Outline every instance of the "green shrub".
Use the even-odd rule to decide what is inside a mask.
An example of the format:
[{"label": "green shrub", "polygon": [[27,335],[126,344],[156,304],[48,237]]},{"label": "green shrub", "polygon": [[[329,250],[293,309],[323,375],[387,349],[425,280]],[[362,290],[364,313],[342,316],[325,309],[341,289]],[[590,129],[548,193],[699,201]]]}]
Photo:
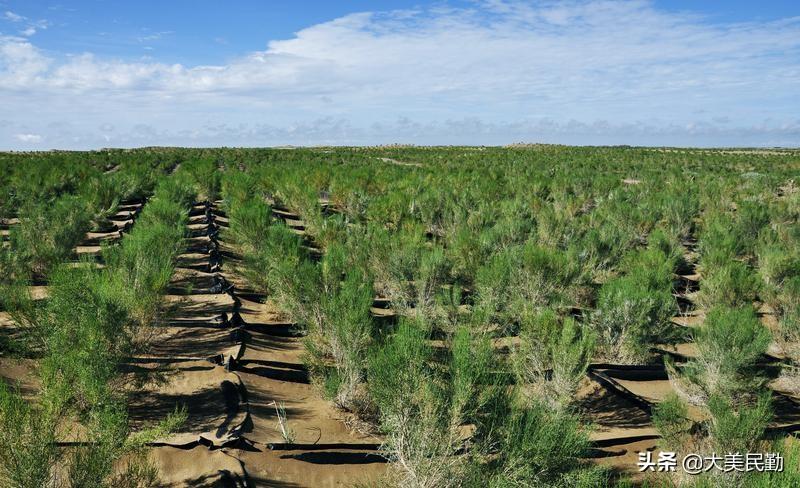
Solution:
[{"label": "green shrub", "polygon": [[717,305],[732,307],[742,306],[751,304],[756,298],[759,288],[758,277],[746,264],[736,261],[732,261],[706,273],[702,282],[697,302],[704,307],[711,307]]},{"label": "green shrub", "polygon": [[399,486],[434,487],[460,486],[465,460],[453,455],[458,443],[458,434],[448,421],[447,393],[442,387],[429,363],[432,352],[427,342],[428,327],[417,319],[401,319],[398,329],[384,344],[373,349],[369,359],[367,388],[372,402],[377,407],[381,429],[386,437],[382,448],[393,464]]},{"label": "green shrub", "polygon": [[[774,308],[780,315],[795,308],[794,302],[800,304],[800,301],[796,297],[800,296],[800,253],[790,248],[790,244],[780,242],[776,239],[763,245],[758,251],[758,270],[763,281],[759,296]],[[788,241],[795,242],[798,238],[789,238]]]},{"label": "green shrub", "polygon": [[81,439],[84,443],[70,448],[65,461],[69,487],[99,487],[112,488],[123,487],[136,488],[156,485],[158,471],[147,458],[145,445],[172,432],[186,420],[186,408],[178,408],[155,425],[144,429],[134,434],[130,433],[126,408],[123,402],[119,401],[96,405],[85,415],[83,422],[86,427]]},{"label": "green shrub", "polygon": [[90,411],[85,422],[87,426],[87,430],[84,441],[91,445],[78,446],[70,450],[69,469],[68,474],[70,487],[110,486],[104,482],[114,472],[114,463],[125,452],[125,442],[128,436],[127,423],[127,417],[124,405],[116,404],[104,404],[97,403]]},{"label": "green shrub", "polygon": [[[632,246],[639,241],[640,237],[633,235],[620,226],[605,223],[592,225],[584,232],[577,229],[572,231],[578,235],[566,240],[572,255],[576,257],[582,268],[595,275],[601,275],[612,269]],[[574,222],[568,225],[575,227],[590,224],[584,222]]]},{"label": "green shrub", "polygon": [[368,237],[375,243],[369,260],[370,269],[375,277],[377,291],[391,300],[394,308],[403,315],[413,315],[429,319],[436,315],[436,298],[451,269],[444,251],[439,245],[427,246],[421,228],[415,227],[390,236],[383,230],[372,228]]},{"label": "green shrub", "polygon": [[727,398],[745,396],[759,392],[765,380],[762,374],[757,367],[757,363],[766,351],[771,339],[771,334],[760,322],[751,307],[736,309],[717,307],[708,312],[703,325],[696,333],[697,356],[689,361],[683,369],[682,377],[699,388],[700,401],[715,396]]},{"label": "green shrub", "polygon": [[680,247],[674,239],[666,235],[662,230],[657,229],[651,233],[647,248],[631,252],[622,259],[620,267],[628,272],[623,276],[610,279],[600,289],[593,322],[598,330],[604,354],[610,359],[625,362],[640,362],[648,360],[650,345],[654,343],[672,343],[680,337],[680,331],[670,320],[678,311],[672,291],[674,273],[680,259]]},{"label": "green shrub", "polygon": [[519,346],[514,350],[513,363],[518,385],[532,390],[532,397],[556,409],[563,409],[571,403],[590,362],[595,348],[595,339],[593,334],[569,317],[560,322],[552,310],[546,310],[532,317],[527,317],[523,322],[519,338]]},{"label": "green shrub", "polygon": [[270,241],[265,239],[270,227],[273,223],[271,209],[263,200],[248,197],[248,199],[230,204],[228,209],[229,227],[227,234],[231,236],[234,243],[241,247],[244,254],[249,254],[258,251],[260,246]]},{"label": "green shrub", "polygon": [[661,249],[653,248],[648,248],[630,255],[626,261],[624,258],[621,264],[621,268],[627,271],[626,276],[633,281],[648,289],[668,292],[672,290],[673,280],[674,273],[677,265],[677,260],[674,256],[670,257],[664,253]]},{"label": "green shrub", "polygon": [[709,399],[708,406],[711,416],[709,431],[710,437],[716,452],[733,453],[758,452],[760,441],[768,424],[772,418],[770,394],[765,392],[758,397],[753,403],[734,405],[730,399],[721,395],[714,395]]},{"label": "green shrub", "polygon": [[29,203],[20,210],[20,224],[13,227],[10,237],[12,248],[27,272],[43,277],[56,265],[69,257],[88,229],[91,216],[88,206],[78,197],[68,195],[60,198],[52,203]]},{"label": "green shrub", "polygon": [[647,250],[658,250],[664,257],[663,259],[675,265],[681,260],[684,249],[677,235],[661,228],[656,228],[648,235],[647,242]]},{"label": "green shrub", "polygon": [[128,318],[124,301],[117,295],[107,293],[107,289],[103,287],[103,272],[87,267],[71,268],[63,267],[56,270],[51,279],[50,295],[42,319],[42,326],[47,332],[46,342],[47,354],[41,361],[41,374],[43,382],[43,395],[62,403],[73,401],[82,406],[101,405],[109,396],[109,381],[117,374],[116,365],[130,345],[126,332],[128,328]]},{"label": "green shrub", "polygon": [[490,257],[476,272],[475,287],[476,297],[475,304],[490,314],[494,320],[500,321],[506,327],[510,325],[507,312],[512,292],[511,276],[516,265],[514,254],[507,249],[499,251]]},{"label": "green shrub", "polygon": [[766,284],[775,287],[780,287],[786,280],[800,275],[800,256],[783,246],[784,245],[773,244],[759,249],[758,270]]},{"label": "green shrub", "polygon": [[492,374],[496,367],[494,354],[488,337],[480,335],[472,330],[469,324],[459,324],[453,336],[450,352],[449,372],[450,408],[449,416],[451,429],[456,429],[460,426],[469,423],[481,427],[483,413],[487,404],[494,401],[499,392],[496,385],[496,375]]},{"label": "green shrub", "polygon": [[[699,353],[679,371],[670,361],[666,364],[675,388],[693,404],[704,406],[708,419],[704,423],[705,429],[692,430],[686,405],[676,397],[669,398],[655,408],[653,419],[668,448],[690,445],[709,446],[717,453],[758,452],[762,444],[761,440],[772,417],[770,391],[765,388],[765,379],[756,364],[770,342],[770,334],[760,323],[751,308],[735,309],[717,307],[710,311],[695,340]],[[701,478],[695,486],[705,486],[709,480]],[[718,481],[731,482],[733,478],[725,476]]]},{"label": "green shrub", "polygon": [[610,281],[603,285],[600,291],[596,311],[594,315],[593,322],[598,331],[602,352],[608,359],[625,363],[640,363],[646,361],[649,355],[649,346],[654,343],[668,343],[677,337],[678,331],[670,320],[677,312],[677,307],[673,296],[669,291],[648,289],[635,278],[625,276]]},{"label": "green shrub", "polygon": [[700,236],[699,247],[702,259],[703,270],[723,266],[744,252],[745,248],[743,240],[733,231],[734,221],[729,215],[720,213],[708,213],[705,217],[705,224]]},{"label": "green shrub", "polygon": [[593,468],[584,464],[582,460],[589,448],[589,438],[587,432],[576,415],[563,411],[554,411],[542,404],[535,403],[523,409],[516,409],[506,418],[498,437],[499,445],[497,449],[498,457],[493,463],[488,486],[497,487],[526,486],[604,486],[608,481],[608,473],[601,468]]},{"label": "green shrub", "polygon": [[431,359],[432,351],[428,343],[428,327],[416,320],[401,318],[396,332],[381,346],[374,349],[369,358],[367,386],[372,400],[383,415],[391,415],[397,413],[407,407],[406,400],[414,398],[417,394],[424,395],[420,388],[427,384],[426,379],[429,374],[427,362]]},{"label": "green shrub", "polygon": [[199,190],[200,195],[206,200],[211,201],[218,200],[221,180],[221,175],[217,161],[209,158],[203,158],[185,162],[182,170],[190,175]]},{"label": "green shrub", "polygon": [[760,202],[746,201],[738,204],[735,216],[726,213],[716,212],[709,212],[705,217],[705,225],[700,237],[700,250],[702,257],[702,265],[705,272],[724,266],[734,259],[742,257],[749,257],[755,254],[759,233],[769,222],[768,207]]},{"label": "green shrub", "polygon": [[256,179],[251,173],[237,170],[225,171],[221,179],[221,191],[228,209],[231,210],[235,207],[242,206],[244,202],[251,199],[255,200],[258,183]]},{"label": "green shrub", "polygon": [[319,319],[318,311],[321,305],[316,300],[319,296],[322,279],[322,270],[318,264],[306,260],[298,259],[297,263],[292,265],[293,258],[279,261],[272,268],[268,268],[264,277],[268,282],[267,286],[282,309],[297,325],[300,330],[307,330],[311,322]]},{"label": "green shrub", "polygon": [[777,296],[777,311],[783,316],[800,313],[800,276],[794,276],[784,282]]},{"label": "green shrub", "polygon": [[549,249],[529,243],[521,248],[519,267],[516,271],[516,275],[512,279],[513,285],[511,290],[518,288],[524,300],[530,301],[541,306],[561,303],[565,297],[566,289],[580,276],[580,269],[577,264],[568,253],[555,249]]},{"label": "green shrub", "polygon": [[[292,302],[297,302],[301,288],[296,285],[295,281],[307,281],[313,279],[314,275],[302,275],[295,269],[302,265],[314,266],[310,263],[302,264],[305,254],[301,247],[301,239],[281,222],[276,222],[266,228],[265,232],[257,236],[257,240],[252,244],[253,252],[245,252],[240,270],[249,283],[256,287],[259,291],[276,296],[283,305],[289,307],[297,313],[303,312],[293,306]],[[233,232],[235,228],[232,223],[231,228]]]},{"label": "green shrub", "polygon": [[672,393],[666,399],[654,406],[652,418],[653,424],[656,428],[661,436],[661,447],[666,450],[679,451],[686,445],[691,436],[691,428],[693,423],[689,416],[688,406],[676,394]]},{"label": "green shrub", "polygon": [[311,364],[324,364],[328,359],[332,360],[339,382],[336,400],[340,406],[352,408],[354,403],[360,401],[357,397],[359,387],[363,381],[367,351],[371,342],[374,325],[369,311],[373,301],[372,280],[362,271],[351,269],[335,290],[326,290],[326,294],[319,297],[322,302],[321,313],[321,320],[310,322],[307,339],[309,352],[315,357]]},{"label": "green shrub", "polygon": [[[359,389],[363,380],[367,351],[372,339],[374,325],[370,312],[374,296],[372,280],[365,267],[349,260],[347,251],[343,246],[331,246],[320,264],[300,259],[298,255],[281,257],[279,252],[259,252],[254,258],[270,262],[264,263],[270,287],[281,306],[300,327],[307,332],[305,343],[308,354],[306,360],[312,372],[321,376],[320,381],[331,394],[336,389],[334,397],[340,406],[351,409],[360,408]],[[297,249],[297,244],[283,241]],[[253,263],[250,268],[255,271],[257,264]]]},{"label": "green shrub", "polygon": [[[129,428],[124,392],[118,389],[119,365],[131,353],[142,305],[157,307],[160,296],[168,283],[181,242],[187,213],[184,206],[191,197],[178,185],[164,183],[134,231],[124,238],[120,247],[106,248],[107,266],[100,270],[84,262],[82,267],[58,266],[49,276],[49,297],[41,309],[32,308],[29,298],[22,294],[14,298],[15,313],[31,324],[31,329],[39,336],[41,359],[39,365],[42,389],[37,408],[22,408],[13,396],[2,394],[3,414],[7,411],[15,416],[16,430],[2,422],[2,435],[30,435],[26,432],[40,429],[41,442],[24,438],[28,445],[10,454],[18,465],[13,469],[26,479],[59,476],[69,486],[141,486],[154,484],[156,474],[143,455],[142,443],[132,439]],[[84,428],[79,430],[83,443],[64,450],[56,446],[55,426],[61,418],[79,421]],[[177,413],[155,429],[160,430],[174,426],[180,419]],[[30,464],[32,458],[41,462],[36,473],[21,464]],[[166,200],[166,195],[177,198],[182,203]],[[35,486],[46,486],[53,483],[45,482]],[[58,458],[46,453],[58,452]]]},{"label": "green shrub", "polygon": [[475,283],[476,293],[476,305],[491,314],[491,318],[502,326],[506,332],[519,325],[523,317],[536,314],[543,308],[564,305],[573,305],[578,301],[577,288],[582,281],[581,271],[572,255],[568,252],[542,247],[529,242],[524,245],[507,248],[496,253],[482,266],[477,270]]},{"label": "green shrub", "polygon": [[689,188],[686,187],[682,188],[669,188],[668,192],[660,202],[660,212],[662,215],[661,223],[662,221],[670,235],[678,236],[683,238],[689,235],[693,227],[693,218],[699,213],[699,198],[696,192]]},{"label": "green shrub", "polygon": [[109,216],[115,213],[120,202],[120,195],[119,184],[116,177],[112,176],[94,179],[90,181],[84,190],[85,200],[92,211],[92,221],[96,223],[104,220]]},{"label": "green shrub", "polygon": [[119,295],[123,296],[129,313],[139,325],[146,326],[155,321],[161,306],[161,296],[169,285],[173,272],[176,258],[184,247],[183,240],[188,220],[188,203],[192,198],[191,190],[187,187],[176,184],[161,183],[155,196],[142,213],[138,223],[131,233],[125,236],[120,246],[107,246],[103,248],[103,256],[109,271],[106,286],[115,288]]},{"label": "green shrub", "polygon": [[[605,470],[588,468],[580,459],[589,447],[588,436],[578,417],[534,401],[524,407],[509,409],[509,389],[494,382],[492,353],[487,340],[471,332],[465,324],[457,329],[451,348],[449,378],[442,377],[432,362],[433,354],[427,340],[429,327],[416,321],[401,319],[398,329],[382,345],[375,347],[369,361],[367,388],[380,416],[382,429],[386,434],[385,449],[403,486],[483,486],[488,482],[490,486],[542,485],[547,486],[593,486],[608,479]],[[462,442],[459,426],[472,422],[476,427],[471,455],[452,456]],[[482,457],[491,453],[491,462]]]},{"label": "green shrub", "polygon": [[746,480],[744,484],[745,488],[792,488],[800,485],[800,446],[793,442],[784,442],[780,439],[770,447],[769,452],[780,453],[784,459],[784,471],[758,472],[752,473]]},{"label": "green shrub", "polygon": [[18,392],[11,389],[4,381],[0,381],[0,484],[13,488],[37,488],[51,485],[59,474],[53,469],[61,456],[56,443],[57,416],[45,408],[38,410],[20,396]]},{"label": "green shrub", "polygon": [[425,317],[432,315],[435,304],[435,300],[441,285],[445,282],[449,272],[449,264],[444,253],[442,248],[435,247],[422,255],[419,263],[419,267],[413,281],[413,307],[406,310],[420,316]]},{"label": "green shrub", "polygon": [[158,171],[154,171],[152,167],[147,164],[130,166],[113,174],[112,178],[108,179],[110,185],[118,192],[117,196],[120,201],[144,198],[152,193],[152,189],[156,186],[157,180],[160,176]]},{"label": "green shrub", "polygon": [[737,204],[735,234],[741,240],[739,245],[743,248],[746,253],[753,254],[760,231],[770,222],[769,206],[759,201],[744,201]]},{"label": "green shrub", "polygon": [[353,235],[354,229],[345,216],[336,214],[325,218],[318,224],[313,235],[315,244],[324,250],[334,245],[347,242]]},{"label": "green shrub", "polygon": [[774,339],[785,355],[795,363],[786,368],[785,375],[796,377],[798,373],[797,366],[800,362],[800,276],[795,276],[785,281],[784,286],[776,293],[775,308],[778,315],[778,329],[773,331]]},{"label": "green shrub", "polygon": [[41,304],[36,303],[31,296],[26,282],[15,281],[10,283],[0,284],[0,308],[5,309],[22,332],[9,339],[8,346],[18,353],[33,355],[38,354],[45,348],[47,332],[41,321]]}]

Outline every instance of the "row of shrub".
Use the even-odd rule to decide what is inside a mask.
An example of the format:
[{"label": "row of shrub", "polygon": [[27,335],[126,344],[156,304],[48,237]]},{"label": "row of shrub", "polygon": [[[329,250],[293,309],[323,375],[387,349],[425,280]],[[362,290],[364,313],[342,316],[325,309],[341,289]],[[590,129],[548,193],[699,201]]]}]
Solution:
[{"label": "row of shrub", "polygon": [[[81,152],[19,153],[0,153],[0,188],[4,189],[0,197],[0,219],[16,216],[22,206],[30,202],[49,203],[63,195],[81,193],[81,189],[93,184],[99,195],[113,188],[122,199],[137,198],[151,192],[160,175],[174,168],[184,157],[184,150],[163,150],[157,151],[138,151],[112,150]],[[92,192],[86,192],[87,197],[92,197]]]},{"label": "row of shrub", "polygon": [[117,244],[103,248],[106,267],[98,268],[89,260],[78,266],[58,265],[50,275],[48,300],[36,304],[26,297],[24,287],[14,288],[18,296],[11,312],[18,324],[26,325],[32,351],[39,357],[37,369],[41,389],[34,402],[24,399],[16,388],[0,383],[0,478],[4,486],[21,487],[46,486],[149,486],[155,484],[156,472],[146,459],[144,448],[147,443],[175,427],[185,418],[185,412],[176,406],[176,412],[151,427],[133,433],[128,419],[126,391],[128,379],[120,367],[137,349],[146,347],[147,332],[158,314],[160,300],[170,279],[177,255],[182,248],[190,203],[194,200],[194,189],[182,178],[174,177],[162,181],[142,213],[134,230]]},{"label": "row of shrub", "polygon": [[[759,247],[734,236],[735,252],[722,259],[724,246],[709,243],[727,239],[724,223],[712,224],[717,215],[734,218],[737,236],[763,230],[758,210],[726,205],[732,200],[748,202],[742,195],[766,195],[786,173],[782,170],[738,182],[740,167],[768,169],[773,161],[702,154],[673,155],[639,150],[544,148],[540,151],[505,151],[455,148],[436,150],[301,150],[286,153],[238,150],[221,164],[246,171],[227,174],[222,186],[231,217],[231,232],[244,254],[244,270],[250,282],[280,302],[305,335],[310,370],[332,400],[378,426],[387,436],[386,448],[400,485],[446,484],[579,484],[575,476],[601,487],[609,474],[587,468],[579,459],[588,447],[586,432],[572,402],[592,358],[628,363],[660,361],[652,346],[686,340],[689,332],[669,320],[679,312],[674,294],[675,273],[688,271],[684,246],[699,232],[703,279],[712,278],[698,296],[700,305],[726,303],[737,314],[758,295],[743,293],[730,261],[740,262],[753,277],[756,262],[746,255]],[[702,360],[673,368],[673,377],[689,391],[703,381],[702,369],[736,371],[745,367],[709,360],[734,344],[713,345],[735,321],[726,314],[718,331],[696,341],[706,349]],[[535,438],[535,444],[558,451],[537,435],[579,439],[560,460],[576,465],[575,471],[541,463],[532,450],[523,453],[530,461],[507,458],[501,452],[516,452],[503,435]],[[297,212],[324,256],[318,261],[305,247],[305,242],[273,216],[268,201]],[[718,438],[736,426],[741,404],[704,397],[720,418]],[[368,309],[374,295],[388,299],[398,318],[396,324],[371,317]],[[741,337],[724,337],[757,348],[764,346],[762,330],[744,325]],[[555,429],[544,433],[519,419],[543,420]],[[510,337],[509,355],[497,354],[497,337]],[[454,359],[465,343],[471,355],[469,362]],[[754,399],[754,419],[767,408]],[[478,403],[468,407],[456,400],[465,396]],[[390,157],[406,164],[380,163],[379,157]],[[753,438],[762,438],[753,419]],[[485,391],[493,400],[479,400]]]},{"label": "row of shrub", "polygon": [[[799,206],[780,201],[773,192],[745,187],[761,185],[750,183],[728,195],[711,196],[705,205],[699,243],[701,279],[697,302],[706,315],[703,324],[693,333],[697,354],[682,365],[667,359],[667,368],[676,393],[655,408],[653,420],[662,435],[662,447],[673,451],[711,453],[782,452],[786,457],[785,472],[776,474],[712,473],[694,479],[690,486],[793,486],[799,482],[796,448],[786,444],[780,436],[771,439],[766,430],[773,419],[773,396],[766,371],[767,352],[774,341],[796,349],[800,337],[787,334],[785,310],[779,298],[791,295],[792,270],[797,239],[791,236],[791,213],[799,211]],[[779,316],[779,328],[771,332],[761,321],[754,307],[765,302],[773,304]]]},{"label": "row of shrub", "polygon": [[[526,296],[516,300],[526,310],[508,323],[541,344],[516,351],[514,367],[495,356],[487,329],[480,319],[504,314],[507,304],[494,303],[488,295],[481,300],[485,314],[462,314],[458,287],[443,287],[451,275],[442,247],[427,242],[423,228],[387,232],[377,226],[345,222],[346,230],[327,243],[322,259],[316,260],[307,252],[300,237],[271,215],[266,199],[270,193],[248,173],[228,173],[222,185],[230,226],[227,234],[243,254],[242,269],[249,282],[278,302],[303,333],[312,378],[329,398],[385,433],[385,455],[393,462],[392,481],[403,486],[516,486],[522,483],[555,486],[599,486],[611,476],[580,459],[589,449],[588,432],[568,407],[593,353],[593,335],[574,322],[563,323],[553,311],[549,317],[536,313],[539,308],[560,302],[547,295],[537,307],[525,305]],[[509,257],[529,264],[529,273],[539,273],[543,283],[565,260],[554,262],[545,270],[540,268],[550,255],[530,244],[509,250]],[[400,317],[396,325],[379,321],[369,312],[377,291],[390,300]],[[537,382],[558,396],[531,395],[530,384]],[[444,350],[431,346],[433,337],[443,337]],[[544,381],[555,364],[557,381]],[[521,282],[521,277],[504,276],[500,280]],[[539,369],[530,370],[532,358],[539,360]],[[521,387],[508,389],[518,377]],[[503,270],[515,275],[513,266]],[[537,293],[533,283],[527,290]]]},{"label": "row of shrub", "polygon": [[[116,212],[121,200],[141,199],[152,192],[161,168],[157,163],[123,160],[114,173],[104,173],[102,165],[70,160],[59,166],[60,161],[51,157],[41,161],[33,160],[18,164],[3,190],[13,197],[5,208],[19,219],[19,224],[10,227],[10,246],[0,249],[0,283],[9,283],[33,280],[42,283],[53,267],[69,258],[88,230],[113,228],[107,219]],[[29,179],[22,169],[29,169],[33,174]]]},{"label": "row of shrub", "polygon": [[[213,200],[221,189],[230,219],[229,236],[243,253],[242,270],[249,282],[279,302],[304,336],[311,376],[330,398],[386,434],[386,456],[393,460],[393,481],[402,486],[606,486],[610,475],[583,462],[589,446],[587,430],[572,402],[592,358],[626,362],[653,362],[652,346],[683,339],[687,332],[669,323],[677,308],[673,293],[673,274],[684,267],[681,244],[699,233],[703,281],[697,298],[709,316],[697,336],[698,358],[669,368],[683,399],[671,399],[660,406],[655,417],[666,441],[700,442],[703,447],[753,447],[763,436],[770,414],[760,362],[769,340],[749,306],[757,298],[767,300],[779,312],[782,335],[789,345],[793,307],[797,206],[791,192],[778,201],[769,196],[791,175],[791,157],[613,148],[574,148],[543,146],[530,149],[468,148],[360,148],[279,150],[209,149],[136,152],[165,166],[180,159],[205,197]],[[271,203],[299,213],[322,256],[272,213]],[[389,299],[397,320],[378,320],[369,312],[375,294]],[[145,322],[157,314],[157,300],[126,309],[134,321]],[[136,261],[138,254],[118,255],[107,251],[109,266]],[[702,422],[685,420],[697,409],[705,413]],[[154,284],[169,278],[155,274]]]}]

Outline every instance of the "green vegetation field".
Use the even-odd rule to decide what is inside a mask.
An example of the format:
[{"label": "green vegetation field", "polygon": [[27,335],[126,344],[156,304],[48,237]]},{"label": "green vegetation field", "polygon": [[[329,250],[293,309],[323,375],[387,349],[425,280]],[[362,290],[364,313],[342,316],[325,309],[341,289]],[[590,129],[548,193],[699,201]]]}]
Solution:
[{"label": "green vegetation field", "polygon": [[[12,487],[269,486],[390,486],[409,487],[800,486],[800,452],[793,437],[800,425],[800,151],[609,148],[535,145],[514,147],[239,149],[148,149],[0,154],[0,485]],[[783,472],[712,469],[693,476],[683,471],[680,460],[687,455],[776,453],[783,457]],[[637,463],[646,452],[679,454],[676,471],[640,471]]]}]

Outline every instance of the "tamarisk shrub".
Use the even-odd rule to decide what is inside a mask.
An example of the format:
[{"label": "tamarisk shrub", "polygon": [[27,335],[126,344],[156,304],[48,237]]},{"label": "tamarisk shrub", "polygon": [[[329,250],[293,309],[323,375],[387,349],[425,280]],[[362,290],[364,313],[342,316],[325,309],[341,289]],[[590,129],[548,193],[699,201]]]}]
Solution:
[{"label": "tamarisk shrub", "polygon": [[632,253],[621,260],[628,274],[608,280],[600,289],[593,321],[599,335],[603,354],[610,359],[627,363],[640,363],[648,360],[650,344],[658,343],[668,343],[676,340],[680,333],[670,320],[678,311],[672,292],[672,279],[679,260],[675,244],[660,232],[655,232],[647,248]]},{"label": "tamarisk shrub", "polygon": [[766,379],[757,367],[757,362],[766,351],[771,339],[769,332],[759,321],[751,307],[736,309],[724,307],[716,307],[707,314],[704,323],[695,336],[698,353],[696,357],[687,362],[673,379],[677,381],[678,391],[683,391],[692,403],[705,404],[712,395],[731,398],[746,397],[758,392],[764,386]]},{"label": "tamarisk shrub", "polygon": [[38,407],[23,399],[19,392],[11,388],[4,382],[0,382],[0,481],[6,486],[17,488],[31,488],[51,485],[58,474],[53,468],[59,462],[61,455],[56,444],[57,415],[46,404]]},{"label": "tamarisk shrub", "polygon": [[677,308],[674,298],[668,290],[650,290],[634,277],[625,276],[608,281],[600,290],[596,312],[593,319],[601,340],[603,354],[610,359],[624,363],[641,363],[648,359],[650,345],[657,341],[663,341],[673,335],[670,319],[675,315]]},{"label": "tamarisk shrub", "polygon": [[91,215],[89,207],[79,196],[66,195],[51,203],[39,202],[30,202],[20,209],[20,224],[13,228],[10,235],[11,245],[18,259],[29,273],[43,277],[56,265],[70,256],[75,246],[83,237],[89,225]]},{"label": "tamarisk shrub", "polygon": [[456,455],[458,450],[464,448],[467,437],[465,428],[469,425],[474,427],[473,437],[481,438],[492,434],[498,421],[491,406],[502,400],[505,390],[497,385],[492,369],[496,366],[488,340],[472,332],[467,324],[463,324],[456,330],[446,363],[447,371],[438,368],[428,341],[431,326],[418,318],[401,318],[397,329],[381,343],[372,348],[368,363],[367,386],[371,401],[377,410],[380,428],[387,435],[383,448],[388,458],[393,461],[392,474],[400,486],[436,487],[441,486],[464,486],[477,466],[472,464],[476,458]]},{"label": "tamarisk shrub", "polygon": [[571,318],[560,320],[552,310],[545,310],[535,316],[526,316],[521,327],[519,345],[514,348],[513,364],[518,384],[522,390],[529,389],[529,397],[536,399],[557,410],[565,409],[573,401],[580,382],[584,377],[595,347],[595,339],[591,330],[583,327]]}]

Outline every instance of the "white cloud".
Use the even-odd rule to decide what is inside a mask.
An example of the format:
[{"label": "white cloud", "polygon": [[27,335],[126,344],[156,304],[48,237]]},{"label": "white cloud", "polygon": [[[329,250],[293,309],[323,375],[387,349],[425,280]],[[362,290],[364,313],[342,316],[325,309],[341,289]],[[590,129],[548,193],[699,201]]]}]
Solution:
[{"label": "white cloud", "polygon": [[[800,18],[730,24],[711,23],[696,15],[661,11],[649,2],[608,2],[529,3],[495,0],[464,8],[441,8],[352,14],[301,30],[290,39],[269,41],[265,50],[246,53],[224,65],[169,64],[151,60],[129,61],[101,58],[89,53],[65,57],[46,54],[25,38],[0,37],[0,102],[19,115],[18,124],[38,128],[45,121],[71,119],[84,126],[71,129],[85,142],[101,123],[113,123],[119,136],[126,130],[140,134],[129,140],[155,143],[200,134],[213,140],[239,140],[234,130],[241,130],[256,142],[272,137],[284,137],[372,139],[387,136],[370,128],[376,126],[398,129],[394,121],[407,119],[406,136],[420,140],[427,133],[468,144],[483,133],[497,140],[507,130],[510,143],[527,134],[550,134],[576,142],[603,137],[616,143],[628,133],[631,145],[650,136],[671,141],[742,140],[734,131],[747,127],[774,141],[774,131],[799,145],[797,83],[800,78]],[[203,128],[205,123],[222,124],[227,130],[211,133]],[[139,39],[155,40],[167,32],[156,32]],[[417,123],[423,132],[407,129]]]},{"label": "white cloud", "polygon": [[10,11],[6,11],[4,14],[4,18],[12,22],[18,22],[22,21],[26,19],[26,17],[22,16]]},{"label": "white cloud", "polygon": [[682,140],[684,145],[703,146],[777,146],[796,145],[800,137],[800,121],[779,127],[764,124],[731,128],[721,128],[708,121],[687,125],[668,124],[656,125],[641,121],[629,123],[616,123],[601,119],[588,122],[569,120],[562,122],[547,118],[522,120],[506,123],[489,123],[477,118],[466,118],[424,123],[405,118],[377,122],[367,126],[355,125],[345,118],[326,117],[287,124],[272,124],[266,116],[262,122],[247,124],[208,121],[193,127],[173,128],[153,123],[131,123],[123,130],[106,131],[101,128],[87,128],[68,122],[52,125],[47,140],[52,147],[100,147],[109,142],[122,148],[149,145],[208,146],[262,146],[290,144],[301,145],[352,145],[392,143],[439,144],[460,144],[493,145],[524,142],[576,143],[575,138],[579,137],[582,144],[674,145],[674,140]]},{"label": "white cloud", "polygon": [[26,40],[16,37],[0,36],[0,100],[7,98],[11,90],[18,88],[28,87],[46,73],[52,61]]},{"label": "white cloud", "polygon": [[33,36],[38,30],[45,30],[50,26],[50,22],[46,20],[28,21],[27,17],[22,16],[10,11],[6,11],[3,17],[7,20],[16,23],[26,21],[27,26],[23,29],[19,31],[20,35],[27,37]]},{"label": "white cloud", "polygon": [[42,136],[38,134],[15,134],[15,138],[19,141],[27,143],[38,143],[42,141]]},{"label": "white cloud", "polygon": [[161,32],[156,32],[149,34],[137,37],[137,41],[140,43],[150,42],[162,39],[164,36],[169,35],[174,33],[171,31],[159,31]]}]

